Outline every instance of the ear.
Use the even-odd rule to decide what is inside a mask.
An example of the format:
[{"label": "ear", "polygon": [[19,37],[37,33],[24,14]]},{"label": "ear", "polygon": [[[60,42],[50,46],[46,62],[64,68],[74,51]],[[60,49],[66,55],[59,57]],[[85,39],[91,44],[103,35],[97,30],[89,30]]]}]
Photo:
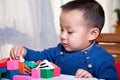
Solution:
[{"label": "ear", "polygon": [[98,28],[91,28],[89,32],[89,39],[87,40],[91,41],[94,40],[98,37],[99,33],[100,32]]}]

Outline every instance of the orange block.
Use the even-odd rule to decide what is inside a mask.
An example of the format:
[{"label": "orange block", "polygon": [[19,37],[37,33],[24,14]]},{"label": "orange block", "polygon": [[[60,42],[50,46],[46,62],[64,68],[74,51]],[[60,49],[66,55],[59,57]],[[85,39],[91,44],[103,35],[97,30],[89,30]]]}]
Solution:
[{"label": "orange block", "polygon": [[10,59],[9,57],[5,58],[0,59],[0,68],[7,67],[7,61],[11,60]]},{"label": "orange block", "polygon": [[30,74],[31,73],[31,69],[29,67],[24,64],[24,62],[18,62],[18,67],[20,75],[21,74],[28,74],[29,73]]}]

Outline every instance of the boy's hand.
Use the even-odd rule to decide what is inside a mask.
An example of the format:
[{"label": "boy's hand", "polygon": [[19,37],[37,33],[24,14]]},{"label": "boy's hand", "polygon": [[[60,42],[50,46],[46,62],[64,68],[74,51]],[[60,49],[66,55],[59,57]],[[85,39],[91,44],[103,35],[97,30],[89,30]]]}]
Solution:
[{"label": "boy's hand", "polygon": [[14,46],[12,49],[11,47],[10,53],[10,57],[13,59],[19,60],[20,58],[20,56],[24,56],[26,54],[26,50],[23,46],[19,45]]},{"label": "boy's hand", "polygon": [[87,71],[83,69],[78,69],[75,75],[76,78],[92,78],[92,75]]}]

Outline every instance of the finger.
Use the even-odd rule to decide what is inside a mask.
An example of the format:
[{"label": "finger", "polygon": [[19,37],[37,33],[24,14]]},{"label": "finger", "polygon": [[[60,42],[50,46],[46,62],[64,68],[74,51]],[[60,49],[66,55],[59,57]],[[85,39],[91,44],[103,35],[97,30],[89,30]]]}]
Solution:
[{"label": "finger", "polygon": [[13,59],[15,59],[15,56],[13,48],[10,50],[10,57]]},{"label": "finger", "polygon": [[83,72],[82,68],[81,70],[80,68],[76,73],[75,77],[77,78],[80,77],[80,76]]},{"label": "finger", "polygon": [[83,71],[79,74],[79,78],[86,78],[87,73],[88,75],[87,71]]},{"label": "finger", "polygon": [[89,73],[88,73],[84,75],[84,78],[92,78],[92,75]]}]

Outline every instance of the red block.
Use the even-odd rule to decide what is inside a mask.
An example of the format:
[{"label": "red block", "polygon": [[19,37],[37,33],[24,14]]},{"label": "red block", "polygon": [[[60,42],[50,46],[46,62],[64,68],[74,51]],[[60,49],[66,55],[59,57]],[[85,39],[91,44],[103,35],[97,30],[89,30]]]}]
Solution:
[{"label": "red block", "polygon": [[0,68],[7,67],[7,61],[11,60],[10,59],[9,57],[5,58],[0,59]]},{"label": "red block", "polygon": [[51,64],[52,64],[54,68],[53,74],[54,78],[56,76],[60,76],[61,68],[55,64],[51,62]]},{"label": "red block", "polygon": [[115,66],[117,70],[117,74],[119,79],[117,80],[120,80],[120,62],[115,62]]}]

